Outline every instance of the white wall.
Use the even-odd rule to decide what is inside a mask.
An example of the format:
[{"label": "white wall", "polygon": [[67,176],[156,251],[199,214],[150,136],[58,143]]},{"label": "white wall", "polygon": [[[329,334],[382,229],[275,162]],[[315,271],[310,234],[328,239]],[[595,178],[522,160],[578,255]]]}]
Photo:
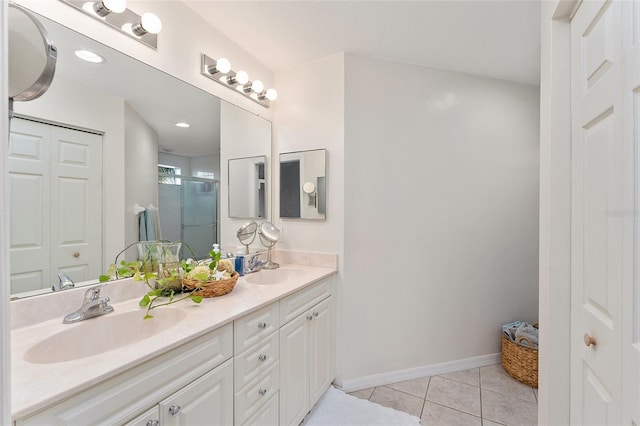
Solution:
[{"label": "white wall", "polygon": [[[536,322],[538,305],[538,91],[536,87],[403,64],[342,54],[309,63],[275,76],[280,95],[274,122],[274,165],[279,152],[319,148],[328,148],[328,206],[327,221],[275,220],[285,230],[280,248],[335,252],[339,254],[338,317],[338,383],[351,389],[422,374],[430,367],[457,360],[494,361],[500,350],[500,325],[516,319]],[[279,203],[277,192],[273,197],[276,217]],[[274,188],[280,179],[275,172]]]},{"label": "white wall", "polygon": [[279,218],[279,191],[274,191],[272,199],[275,225],[283,229],[283,239],[278,244],[278,248],[333,253],[338,253],[339,270],[342,270],[344,220],[343,216],[345,163],[344,156],[345,139],[344,135],[345,109],[344,53],[335,55],[307,63],[293,69],[278,73],[276,79],[279,96],[275,109],[272,170],[274,188],[279,188],[279,153],[327,148],[326,176],[327,192],[327,205],[326,220],[318,221]]},{"label": "white wall", "polygon": [[500,325],[515,320],[538,321],[538,276],[539,100],[537,87],[428,68],[348,55],[345,62],[345,228],[343,309],[338,313],[344,347],[338,358],[343,365],[345,381],[395,370],[407,369],[482,356],[500,352]]},{"label": "white wall", "polygon": [[[133,210],[136,203],[145,208],[150,204],[158,207],[158,136],[155,130],[129,105],[125,103],[125,214],[126,218],[125,231],[125,244],[128,245],[139,240],[139,231],[138,218]],[[130,251],[129,258],[136,259],[137,251]]]}]

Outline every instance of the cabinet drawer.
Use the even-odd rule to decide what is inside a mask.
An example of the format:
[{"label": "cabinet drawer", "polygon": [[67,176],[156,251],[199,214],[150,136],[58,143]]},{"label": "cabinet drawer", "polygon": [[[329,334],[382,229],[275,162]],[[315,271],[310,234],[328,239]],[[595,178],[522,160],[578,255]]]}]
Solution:
[{"label": "cabinet drawer", "polygon": [[308,309],[331,295],[331,278],[327,278],[318,283],[315,284],[310,287],[295,293],[285,298],[280,301],[280,322],[282,326],[304,312]]},{"label": "cabinet drawer", "polygon": [[256,414],[244,423],[243,426],[272,426],[279,425],[279,396],[277,392],[276,395],[272,395],[271,399],[262,407],[258,410]]},{"label": "cabinet drawer", "polygon": [[279,364],[277,363],[262,376],[235,394],[235,420],[236,424],[242,424],[259,410],[263,406],[269,401],[270,397],[277,393],[279,389]]},{"label": "cabinet drawer", "polygon": [[279,333],[274,333],[270,338],[257,344],[234,358],[234,375],[235,391],[239,390],[273,366],[279,359]]},{"label": "cabinet drawer", "polygon": [[235,348],[234,353],[239,354],[269,335],[275,332],[279,329],[279,304],[276,302],[253,313],[247,315],[235,321],[234,326]]}]

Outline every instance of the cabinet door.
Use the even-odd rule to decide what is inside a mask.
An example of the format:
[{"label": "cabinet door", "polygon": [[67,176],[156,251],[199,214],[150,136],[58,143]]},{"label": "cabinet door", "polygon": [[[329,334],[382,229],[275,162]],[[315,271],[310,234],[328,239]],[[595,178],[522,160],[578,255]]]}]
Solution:
[{"label": "cabinet door", "polygon": [[156,405],[131,421],[125,424],[125,426],[160,426],[159,420],[160,418],[160,414],[159,407]]},{"label": "cabinet door", "polygon": [[313,320],[309,321],[309,354],[310,358],[309,369],[309,381],[310,385],[309,402],[309,407],[313,407],[334,379],[335,364],[332,307],[331,298],[329,298],[310,309]]},{"label": "cabinet door", "polygon": [[275,426],[279,425],[279,401],[278,394],[272,396],[270,400],[250,419],[245,423],[244,422],[243,426]]},{"label": "cabinet door", "polygon": [[297,425],[303,420],[309,409],[309,375],[308,371],[309,365],[309,323],[312,317],[310,311],[294,319],[280,329],[280,360],[281,364],[280,375],[280,425]]},{"label": "cabinet door", "polygon": [[224,426],[233,424],[233,360],[229,360],[222,365],[201,377],[159,404],[161,415],[161,425],[166,426],[195,426],[206,425],[210,426],[219,425]]}]

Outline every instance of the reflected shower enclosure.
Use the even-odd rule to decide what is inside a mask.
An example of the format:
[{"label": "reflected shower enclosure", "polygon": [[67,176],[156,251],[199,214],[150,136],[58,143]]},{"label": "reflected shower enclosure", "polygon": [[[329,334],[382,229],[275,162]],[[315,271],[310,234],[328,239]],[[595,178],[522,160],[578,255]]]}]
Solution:
[{"label": "reflected shower enclosure", "polygon": [[[191,248],[197,259],[208,258],[212,244],[219,241],[218,228],[218,207],[219,181],[215,179],[159,174],[159,212],[162,238],[166,240],[186,242]],[[189,250],[183,246],[181,257],[186,258],[191,257]]]}]

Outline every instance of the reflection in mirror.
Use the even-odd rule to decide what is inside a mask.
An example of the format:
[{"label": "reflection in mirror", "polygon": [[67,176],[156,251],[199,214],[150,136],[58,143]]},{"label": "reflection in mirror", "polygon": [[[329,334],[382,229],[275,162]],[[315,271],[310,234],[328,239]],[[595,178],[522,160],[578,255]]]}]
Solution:
[{"label": "reflection in mirror", "polygon": [[228,164],[229,180],[229,217],[234,218],[266,218],[266,156],[259,156],[255,157],[230,159]]},{"label": "reflection in mirror", "polygon": [[280,153],[280,218],[321,219],[326,219],[326,149],[284,153]]},{"label": "reflection in mirror", "polygon": [[[159,207],[161,238],[185,241],[204,256],[214,242],[220,242],[221,228],[219,224],[221,115],[221,105],[237,110],[233,123],[226,124],[226,132],[230,133],[244,115],[256,118],[253,114],[229,104],[205,92],[41,16],[37,15],[59,50],[56,74],[49,91],[33,102],[15,104],[16,115],[28,123],[48,126],[41,132],[47,136],[35,136],[33,131],[18,130],[21,143],[12,143],[8,154],[24,159],[47,145],[53,153],[55,144],[43,141],[60,139],[64,148],[55,148],[66,156],[62,161],[75,171],[92,148],[102,148],[90,157],[91,167],[84,167],[97,175],[97,186],[81,191],[74,190],[80,183],[66,179],[66,188],[54,183],[54,175],[43,178],[33,174],[31,180],[16,180],[17,172],[9,171],[17,186],[10,190],[16,194],[25,194],[27,183],[37,196],[33,202],[21,203],[31,215],[12,213],[10,265],[12,281],[30,274],[36,284],[26,288],[12,287],[12,296],[19,292],[20,297],[49,291],[59,280],[57,274],[63,272],[76,283],[92,283],[103,273],[119,251],[140,238],[137,208]],[[63,234],[62,246],[97,233],[102,238],[89,249],[58,248],[59,236]],[[73,53],[79,48],[91,50],[105,59],[99,64],[82,61]],[[96,140],[86,149],[69,136],[55,134],[69,129]],[[19,262],[30,264],[47,263],[48,273],[25,273]],[[16,253],[29,245],[45,249],[22,260]],[[260,144],[270,150],[270,132],[260,138]],[[51,153],[44,168],[53,171],[55,158]],[[126,256],[130,261],[138,255],[133,248]],[[191,127],[175,127],[177,122],[187,122]],[[68,207],[68,211],[60,210],[62,205]],[[9,165],[17,162],[10,157]]]}]

